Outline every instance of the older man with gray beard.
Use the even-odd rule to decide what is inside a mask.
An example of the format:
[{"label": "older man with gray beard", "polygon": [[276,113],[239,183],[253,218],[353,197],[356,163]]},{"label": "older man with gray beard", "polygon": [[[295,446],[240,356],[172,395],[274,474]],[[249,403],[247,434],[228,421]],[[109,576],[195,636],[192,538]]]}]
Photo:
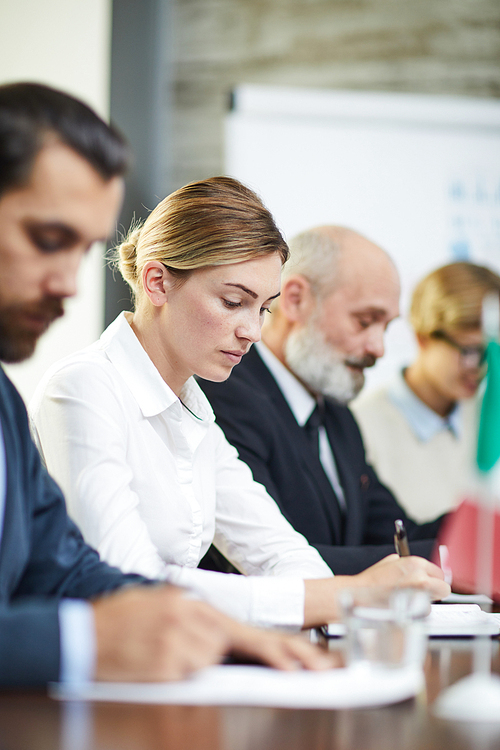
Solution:
[{"label": "older man with gray beard", "polygon": [[367,462],[358,426],[346,404],[364,387],[364,368],[372,366],[384,351],[383,337],[388,324],[399,314],[399,278],[393,262],[381,248],[351,229],[324,225],[301,233],[290,241],[291,257],[284,270],[281,293],[262,329],[262,340],[253,347],[224,383],[200,382],[210,400],[221,428],[252,470],[255,479],[265,485],[291,524],[315,546],[336,574],[356,574],[393,551],[394,520],[401,518],[406,524],[413,554],[430,557],[441,519],[421,526],[410,520]]}]

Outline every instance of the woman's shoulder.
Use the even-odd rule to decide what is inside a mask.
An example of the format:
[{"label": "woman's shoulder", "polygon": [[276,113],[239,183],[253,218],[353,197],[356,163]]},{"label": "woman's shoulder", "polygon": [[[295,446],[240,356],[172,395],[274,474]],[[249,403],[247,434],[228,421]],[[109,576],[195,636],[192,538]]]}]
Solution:
[{"label": "woman's shoulder", "polygon": [[56,362],[49,368],[41,379],[30,402],[30,409],[32,413],[37,411],[45,399],[78,398],[84,400],[88,398],[93,401],[97,400],[101,394],[104,398],[116,395],[119,390],[119,386],[117,374],[112,364],[97,343],[67,356]]},{"label": "woman's shoulder", "polygon": [[51,365],[42,378],[37,389],[37,393],[60,388],[71,389],[75,387],[86,390],[91,383],[94,388],[99,382],[111,384],[117,380],[117,372],[107,352],[116,336],[116,331],[120,323],[120,315],[103,333],[98,340],[87,346],[62,358]]}]

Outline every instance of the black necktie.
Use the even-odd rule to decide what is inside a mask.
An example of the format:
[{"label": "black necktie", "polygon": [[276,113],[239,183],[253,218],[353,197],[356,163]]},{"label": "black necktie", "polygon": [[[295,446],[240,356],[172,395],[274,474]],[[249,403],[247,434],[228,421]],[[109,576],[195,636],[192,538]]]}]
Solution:
[{"label": "black necktie", "polygon": [[324,424],[324,403],[322,401],[317,403],[309,418],[305,424],[304,429],[310,441],[317,459],[320,460],[319,439],[319,427]]}]

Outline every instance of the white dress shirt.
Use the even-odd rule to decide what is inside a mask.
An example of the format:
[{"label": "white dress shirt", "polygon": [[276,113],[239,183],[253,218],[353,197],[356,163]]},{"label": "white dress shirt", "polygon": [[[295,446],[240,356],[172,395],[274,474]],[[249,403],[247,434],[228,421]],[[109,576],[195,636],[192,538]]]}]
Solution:
[{"label": "white dress shirt", "polygon": [[[250,469],[241,461],[216,424],[210,404],[193,378],[188,380],[179,399],[164,382],[122,313],[94,345],[57,363],[42,380],[32,403],[32,416],[37,438],[48,468],[65,491],[69,511],[90,544],[112,565],[155,578],[160,577],[189,588],[232,616],[264,625],[299,626],[303,624],[304,592],[303,579],[332,576],[331,570],[306,540],[291,527],[263,486],[253,481]],[[250,579],[195,569],[212,542]]]}]

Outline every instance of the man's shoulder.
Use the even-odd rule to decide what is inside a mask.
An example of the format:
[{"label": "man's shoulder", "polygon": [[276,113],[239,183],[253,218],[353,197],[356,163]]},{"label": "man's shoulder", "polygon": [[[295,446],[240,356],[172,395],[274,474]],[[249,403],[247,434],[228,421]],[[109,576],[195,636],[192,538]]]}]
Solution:
[{"label": "man's shoulder", "polygon": [[16,424],[20,426],[19,417],[27,420],[26,407],[23,399],[16,387],[7,374],[4,369],[0,365],[0,398],[5,416],[9,417],[15,420]]},{"label": "man's shoulder", "polygon": [[0,366],[0,389],[4,391],[4,393],[8,394],[14,399],[22,399],[14,384],[7,374],[2,366]]}]

